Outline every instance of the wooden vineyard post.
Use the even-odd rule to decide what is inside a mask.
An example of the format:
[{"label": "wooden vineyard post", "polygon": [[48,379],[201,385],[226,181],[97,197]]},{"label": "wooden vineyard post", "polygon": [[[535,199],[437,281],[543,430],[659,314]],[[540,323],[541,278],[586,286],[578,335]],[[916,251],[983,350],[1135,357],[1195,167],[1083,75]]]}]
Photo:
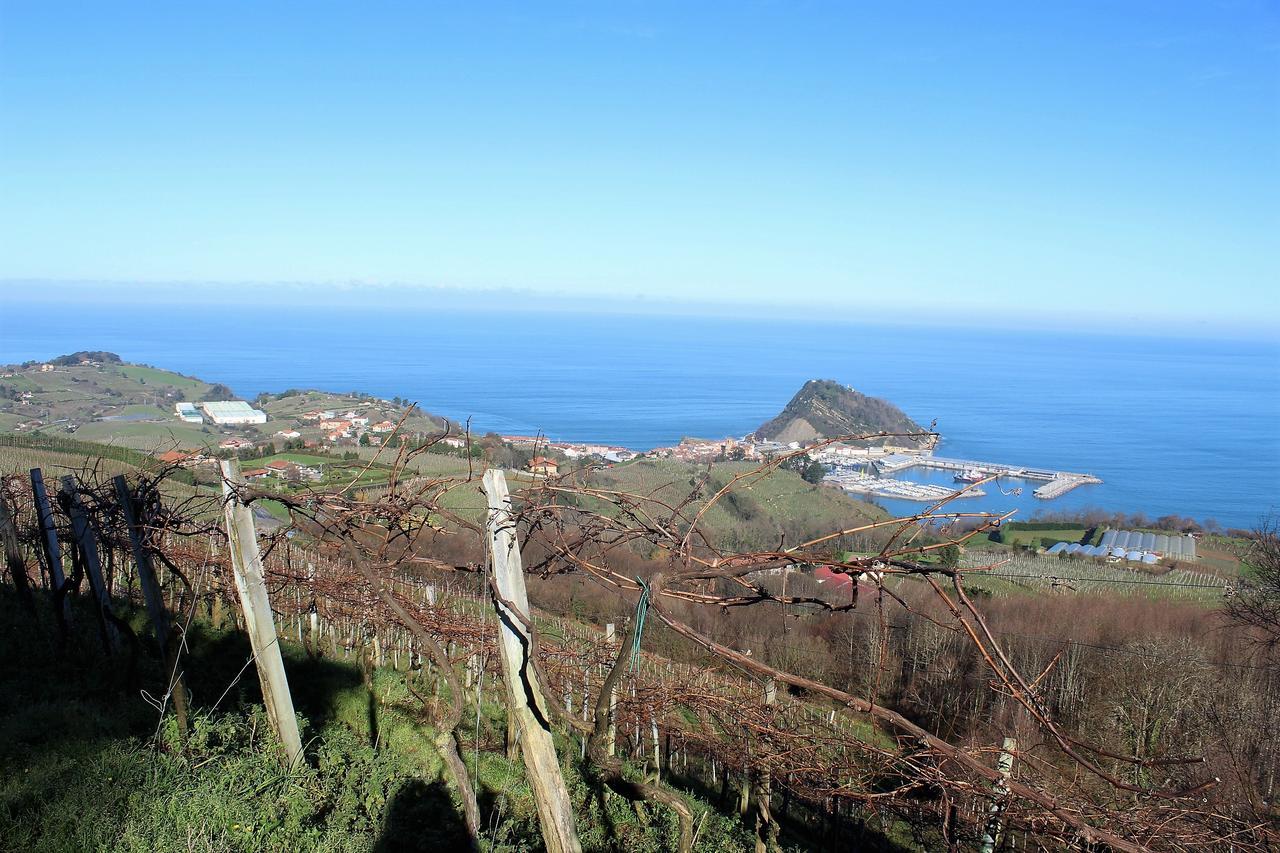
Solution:
[{"label": "wooden vineyard post", "polygon": [[67,498],[74,536],[95,598],[100,630],[105,650],[109,653],[119,646],[119,637],[102,573],[96,538],[91,527],[88,517],[79,498],[74,476],[66,474],[61,481],[61,490]]},{"label": "wooden vineyard post", "polygon": [[132,552],[138,572],[138,578],[163,662],[167,690],[172,695],[180,733],[185,737],[187,725],[187,707],[185,687],[179,671],[180,659],[178,645],[170,636],[170,627],[161,588],[156,576],[150,553],[144,546],[143,531],[136,506],[124,475],[119,475],[112,479],[126,523]]},{"label": "wooden vineyard post", "polygon": [[[616,682],[610,689],[609,698],[609,722],[607,732],[607,754],[612,757],[616,754],[618,701],[618,690]],[[616,641],[615,624],[611,622],[606,624],[606,644],[610,647],[611,654]]]},{"label": "wooden vineyard post", "polygon": [[994,795],[981,843],[981,853],[994,853],[1001,831],[1001,820],[1008,796],[1008,781],[1012,773],[1017,745],[1016,738],[1006,737],[1003,741],[1001,754],[996,765],[1001,778],[992,786]]},{"label": "wooden vineyard post", "polygon": [[543,710],[546,704],[538,678],[528,658],[531,648],[530,634],[520,617],[528,619],[530,613],[520,552],[516,538],[507,483],[503,471],[491,469],[484,474],[483,487],[488,500],[487,529],[494,577],[500,597],[522,612],[513,616],[500,602],[494,601],[498,617],[499,650],[507,692],[509,714],[515,717],[525,766],[537,806],[545,845],[549,853],[577,853],[582,849],[577,835],[574,812],[560,769],[548,720]]},{"label": "wooden vineyard post", "polygon": [[0,497],[0,535],[3,539],[5,560],[17,594],[26,609],[33,615],[35,614],[35,603],[21,550],[16,524],[8,508],[8,504]]},{"label": "wooden vineyard post", "polygon": [[[48,570],[53,604],[64,632],[72,620],[70,604],[63,589],[65,578],[63,571],[61,550],[54,524],[52,511],[41,469],[33,468],[30,473],[37,518],[41,533],[41,543]],[[58,602],[61,598],[60,608]]]},{"label": "wooden vineyard post", "polygon": [[268,717],[292,764],[300,760],[302,753],[299,731],[276,633],[254,526],[251,508],[240,500],[238,490],[244,483],[238,460],[223,460],[221,464],[225,502],[225,519],[234,578],[255,660]]},{"label": "wooden vineyard post", "polygon": [[143,544],[142,533],[131,494],[124,475],[112,478],[128,530],[132,553],[137,566],[139,582],[158,645],[163,652],[168,646],[168,620],[161,592],[150,557]]},{"label": "wooden vineyard post", "polygon": [[[778,846],[777,840],[779,828],[772,812],[772,777],[767,765],[759,771],[756,795],[757,810],[756,821],[756,836],[755,849],[756,853],[766,853],[771,850],[776,850]],[[765,702],[768,707],[776,704],[777,686],[775,679],[769,678],[765,686]]]}]

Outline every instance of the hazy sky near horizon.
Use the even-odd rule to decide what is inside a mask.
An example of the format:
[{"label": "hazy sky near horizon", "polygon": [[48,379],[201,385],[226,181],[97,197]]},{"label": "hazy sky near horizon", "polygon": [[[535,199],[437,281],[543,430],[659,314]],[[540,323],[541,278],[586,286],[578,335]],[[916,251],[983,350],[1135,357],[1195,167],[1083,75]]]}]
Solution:
[{"label": "hazy sky near horizon", "polygon": [[353,3],[74,4],[0,0],[0,279],[377,283],[721,303],[808,303],[939,317],[959,307],[1011,316],[1134,318],[1256,329],[1280,326],[1280,6],[1273,2],[983,3],[734,3],[417,4]]}]

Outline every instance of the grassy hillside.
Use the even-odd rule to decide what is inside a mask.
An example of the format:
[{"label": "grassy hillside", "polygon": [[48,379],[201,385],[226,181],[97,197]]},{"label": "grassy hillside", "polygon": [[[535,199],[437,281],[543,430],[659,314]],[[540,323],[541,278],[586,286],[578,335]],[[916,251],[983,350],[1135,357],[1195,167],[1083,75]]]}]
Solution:
[{"label": "grassy hillside", "polygon": [[[214,445],[230,434],[260,440],[274,436],[276,432],[296,430],[306,439],[321,440],[325,435],[316,421],[304,421],[298,416],[310,411],[357,412],[374,423],[386,420],[398,423],[407,407],[363,395],[309,391],[260,396],[253,402],[269,414],[266,424],[227,428],[207,423],[202,425],[184,423],[175,416],[175,403],[230,398],[230,389],[208,381],[149,366],[107,360],[81,363],[35,363],[9,366],[0,370],[0,432],[30,433],[36,430],[152,452],[169,449],[199,449]],[[439,431],[443,423],[419,411],[405,422],[403,428],[410,433]]]},{"label": "grassy hillside", "polygon": [[186,400],[198,400],[218,393],[216,387],[199,379],[152,367],[109,362],[56,365],[9,366],[0,377],[0,430],[27,433],[37,430],[150,451],[174,447],[197,448],[218,441],[216,432],[180,422],[174,415],[174,403]]},{"label": "grassy hillside", "polygon": [[[810,484],[792,471],[777,470],[747,486],[739,486],[704,516],[703,527],[720,546],[744,550],[774,548],[780,542],[795,544],[806,538],[887,517],[883,510],[871,504],[857,500],[838,490]],[[697,486],[704,497],[710,497],[737,474],[753,470],[754,464],[741,462],[720,463],[710,466],[667,460],[641,459],[631,463],[601,470],[592,474],[588,482],[593,486],[653,496],[677,504]],[[709,469],[709,479],[699,487],[700,479]]]},{"label": "grassy hillside", "polygon": [[[793,472],[778,470],[748,486],[741,486],[703,517],[703,527],[721,546],[745,549],[776,547],[782,535],[786,544],[796,544],[801,539],[888,517],[880,507],[856,499],[839,490],[812,485]],[[644,459],[600,469],[581,476],[592,487],[649,495],[675,504],[684,499],[707,472],[709,466],[668,459]],[[468,473],[468,460],[455,455],[424,453],[411,460],[411,467],[423,476],[464,478]],[[455,488],[445,499],[446,506],[476,520],[482,519],[486,502],[477,485]],[[751,463],[733,462],[711,465],[709,479],[698,487],[703,498],[709,497],[737,474],[755,469]],[[508,480],[514,494],[535,481],[523,473],[507,471]],[[477,477],[483,472],[484,460],[474,460],[473,471]],[[360,454],[363,459],[372,458],[376,450],[362,447]],[[387,450],[380,459],[389,460],[395,457]]]}]

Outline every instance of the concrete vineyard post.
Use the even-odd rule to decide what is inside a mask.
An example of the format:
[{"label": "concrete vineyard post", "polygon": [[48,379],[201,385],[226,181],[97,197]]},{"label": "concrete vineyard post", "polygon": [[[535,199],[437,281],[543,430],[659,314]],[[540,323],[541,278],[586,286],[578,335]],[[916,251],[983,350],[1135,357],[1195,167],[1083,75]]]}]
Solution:
[{"label": "concrete vineyard post", "polygon": [[221,464],[225,502],[224,512],[234,578],[253,652],[269,719],[292,764],[301,759],[302,751],[297,722],[275,630],[251,509],[239,499],[238,489],[245,484],[237,460],[223,460]]},{"label": "concrete vineyard post", "polygon": [[548,720],[544,710],[546,703],[535,670],[527,658],[531,648],[530,634],[520,617],[528,619],[530,614],[520,553],[515,533],[508,488],[503,471],[491,469],[484,474],[483,485],[488,500],[487,529],[494,578],[500,597],[522,612],[513,615],[499,602],[494,602],[498,616],[499,650],[507,691],[509,714],[515,718],[521,742],[521,751],[537,806],[544,840],[549,853],[577,853],[582,849],[577,835],[573,805],[569,798],[556,755]]}]

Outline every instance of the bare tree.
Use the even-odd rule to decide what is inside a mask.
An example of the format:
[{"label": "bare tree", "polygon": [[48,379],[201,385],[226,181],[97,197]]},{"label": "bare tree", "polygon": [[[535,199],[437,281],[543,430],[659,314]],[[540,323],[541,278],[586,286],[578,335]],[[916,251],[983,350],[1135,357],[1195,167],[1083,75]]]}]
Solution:
[{"label": "bare tree", "polygon": [[1225,610],[1228,617],[1237,623],[1250,626],[1260,632],[1260,643],[1269,651],[1280,649],[1280,518],[1273,515],[1263,520],[1255,531],[1251,544],[1242,557],[1248,575],[1242,577],[1235,595],[1226,603]]}]

